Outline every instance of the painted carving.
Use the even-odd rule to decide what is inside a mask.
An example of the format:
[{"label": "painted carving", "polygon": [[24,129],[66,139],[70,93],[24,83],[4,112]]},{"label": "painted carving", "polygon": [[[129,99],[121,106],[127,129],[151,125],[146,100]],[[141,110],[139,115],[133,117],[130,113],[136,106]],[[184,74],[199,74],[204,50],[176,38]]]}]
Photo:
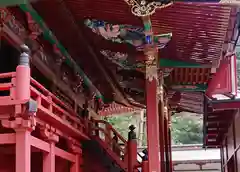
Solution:
[{"label": "painted carving", "polygon": [[7,10],[3,8],[0,8],[0,23],[3,24],[3,23],[7,26],[17,35],[21,38],[24,36],[22,35],[25,30],[23,26],[22,26],[18,23],[13,15]]},{"label": "painted carving", "polygon": [[29,37],[33,40],[38,39],[36,38],[44,32],[40,29],[40,28],[38,24],[34,21],[29,13],[26,13],[26,16],[28,24],[28,28],[30,32],[30,33]]},{"label": "painted carving", "polygon": [[57,44],[53,45],[53,51],[55,55],[55,60],[56,64],[58,67],[62,65],[62,64],[66,58],[66,57],[62,55],[61,50],[60,52],[59,47],[58,49],[56,45]]},{"label": "painted carving", "polygon": [[65,84],[69,84],[69,78],[68,80],[69,76],[69,75],[67,71],[64,71],[62,75],[62,79]]},{"label": "painted carving", "polygon": [[158,77],[158,73],[157,75],[158,70],[157,65],[151,64],[153,65],[146,65],[146,81],[147,79],[150,83],[151,82],[155,79],[157,82]]},{"label": "painted carving", "polygon": [[173,68],[164,68],[162,69],[163,73],[163,76],[164,78],[169,76],[173,70]]},{"label": "painted carving", "polygon": [[73,90],[75,93],[79,93],[83,92],[83,79],[78,72],[75,77],[75,83],[73,85]]},{"label": "painted carving", "polygon": [[41,47],[39,47],[38,53],[41,59],[44,63],[49,64],[48,61],[48,59],[43,50],[43,49],[42,45]]},{"label": "painted carving", "polygon": [[[135,27],[130,25],[121,25],[115,24],[117,25],[111,24],[106,22],[93,19],[86,19],[85,21],[85,25],[91,29],[95,33],[99,35],[100,35],[107,40],[111,40],[112,42],[121,43],[126,43],[130,44],[135,47],[139,51],[143,51],[145,46],[146,40],[145,36],[144,29],[139,27]],[[166,34],[155,35],[153,39],[153,40],[156,45],[158,49],[164,48],[166,45],[170,40],[172,36],[172,33],[168,33]]]},{"label": "painted carving", "polygon": [[162,1],[155,2],[157,1],[149,2],[148,2],[144,0],[140,0],[140,2],[137,0],[125,0],[126,3],[130,6],[132,6],[131,11],[133,14],[139,17],[142,17],[151,15],[155,13],[156,9],[164,8],[169,6],[173,4],[172,3],[171,1],[166,1],[160,2]]},{"label": "painted carving", "polygon": [[134,58],[131,62],[129,55],[125,53],[115,52],[113,52],[109,50],[101,50],[100,53],[113,63],[117,65],[120,69],[129,70],[138,70],[142,71],[145,67],[145,64],[134,60]]}]

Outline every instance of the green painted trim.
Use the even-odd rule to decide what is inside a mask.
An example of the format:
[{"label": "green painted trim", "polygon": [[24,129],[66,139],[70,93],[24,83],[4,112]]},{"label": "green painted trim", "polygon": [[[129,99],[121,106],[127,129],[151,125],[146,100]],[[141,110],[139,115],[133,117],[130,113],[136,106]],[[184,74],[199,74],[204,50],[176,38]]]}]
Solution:
[{"label": "green painted trim", "polygon": [[95,91],[97,98],[102,99],[103,102],[104,100],[104,98],[99,91],[92,83],[90,80],[79,66],[71,57],[63,46],[56,38],[50,30],[46,25],[45,23],[38,13],[32,8],[30,4],[21,4],[20,7],[24,12],[29,12],[35,22],[36,21],[39,25],[40,27],[43,31],[44,38],[49,41],[52,45],[56,45],[60,50],[61,52],[66,58],[65,62],[76,71],[83,77],[84,83],[87,86]]},{"label": "green painted trim", "polygon": [[172,85],[171,86],[170,85],[171,89],[175,90],[184,91],[201,91],[205,92],[208,86],[204,84],[198,84],[194,85],[190,84],[180,84],[176,85]]},{"label": "green painted trim", "polygon": [[177,60],[163,59],[160,58],[160,62],[159,63],[160,67],[172,67],[187,68],[196,68],[203,67],[202,65],[195,63],[190,63],[182,61]]},{"label": "green painted trim", "polygon": [[4,7],[15,6],[22,4],[27,4],[28,2],[28,0],[0,0],[0,7]]}]

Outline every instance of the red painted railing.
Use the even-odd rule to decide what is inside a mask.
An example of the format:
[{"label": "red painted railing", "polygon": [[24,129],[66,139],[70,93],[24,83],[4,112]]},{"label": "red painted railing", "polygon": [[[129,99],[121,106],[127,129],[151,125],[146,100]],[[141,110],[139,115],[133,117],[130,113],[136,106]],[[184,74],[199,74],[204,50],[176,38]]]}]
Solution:
[{"label": "red painted railing", "polygon": [[[103,120],[92,120],[91,123],[91,129],[92,133],[91,134],[101,145],[116,162],[121,168],[126,169],[127,169],[127,142],[111,125],[107,122]],[[117,143],[116,140],[114,138],[114,134],[117,139]]]},{"label": "red painted railing", "polygon": [[[90,135],[96,139],[121,168],[127,171],[128,167],[128,151],[127,146],[128,142],[108,123],[102,120],[93,120],[88,123],[79,117],[73,109],[77,109],[68,106],[48,90],[42,85],[32,78],[30,80],[30,99],[35,100],[38,104],[38,113],[44,113],[43,118],[47,115],[47,119],[51,118],[55,120],[62,120],[66,125],[66,123],[80,132]],[[0,83],[0,92],[3,91],[7,91],[8,94],[5,92],[3,96],[0,96],[0,105],[10,105],[23,104],[28,102],[30,100],[16,100],[16,71],[11,73],[0,74],[0,79],[3,79],[7,81],[6,83]],[[117,142],[113,139],[115,135]],[[141,167],[140,163],[138,163],[138,167]],[[88,130],[88,126],[90,130]]]},{"label": "red painted railing", "polygon": [[73,108],[70,107],[65,104],[53,94],[49,91],[43,86],[35,80],[32,77],[31,80],[31,88],[30,86],[31,93],[31,97],[32,99],[37,101],[38,103],[38,107],[49,111],[56,116],[66,121],[70,124],[75,128],[82,132],[86,133],[86,127],[84,124],[84,120],[75,112],[74,112]]},{"label": "red painted railing", "polygon": [[[81,131],[79,132],[87,133],[87,131],[85,123],[83,119],[79,117],[75,111],[73,110],[74,108],[68,106],[63,102],[59,99],[42,85],[32,78],[31,77],[30,84],[30,98],[38,102],[38,112],[43,111],[48,114],[53,116],[55,118],[61,119],[69,124],[77,130]],[[16,97],[16,72],[12,72],[10,73],[6,73],[0,74],[0,79],[8,81],[6,83],[2,82],[0,84],[0,92],[5,91],[4,96],[0,96],[0,106],[4,106],[27,103],[30,100],[17,100]]]}]

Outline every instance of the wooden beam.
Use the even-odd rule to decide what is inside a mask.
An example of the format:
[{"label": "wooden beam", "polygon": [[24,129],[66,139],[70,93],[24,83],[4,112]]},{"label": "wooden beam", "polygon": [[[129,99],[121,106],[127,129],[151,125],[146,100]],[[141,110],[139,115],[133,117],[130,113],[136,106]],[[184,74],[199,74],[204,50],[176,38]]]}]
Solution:
[{"label": "wooden beam", "polygon": [[217,103],[217,102],[212,104],[213,109],[218,110],[222,110],[235,109],[239,109],[240,105],[240,99],[239,101],[235,100],[234,101],[232,100],[228,100],[230,101],[222,102]]},{"label": "wooden beam", "polygon": [[0,7],[5,7],[16,6],[21,4],[25,4],[28,3],[28,0],[0,0]]},{"label": "wooden beam", "polygon": [[16,134],[14,133],[10,133],[12,134],[0,134],[0,145],[3,144],[15,144],[16,142]]},{"label": "wooden beam", "polygon": [[[75,33],[78,34],[78,35],[81,40],[85,40],[84,43],[86,46],[89,53],[91,54],[100,70],[101,70],[106,79],[109,83],[112,88],[115,92],[117,96],[117,97],[114,98],[118,98],[118,96],[120,100],[115,100],[122,103],[128,106],[130,106],[130,105],[129,101],[128,101],[123,93],[123,92],[120,91],[107,73],[103,65],[98,58],[94,50],[94,49],[88,42],[84,35],[82,30],[79,26],[75,25],[79,31],[79,32]],[[64,9],[67,14],[68,14],[69,18],[70,18],[75,21],[74,17],[73,16],[70,11],[65,4],[65,2],[61,0],[57,0],[59,1],[63,4],[64,4],[65,9]]]},{"label": "wooden beam", "polygon": [[[84,103],[85,102],[85,98],[82,94],[77,96],[76,95],[62,80],[58,79],[57,75],[53,72],[53,70],[48,67],[41,59],[38,54],[33,54],[32,58],[31,59],[31,63],[40,71],[41,71],[44,76],[48,79],[52,81],[54,85],[55,85],[69,97],[73,100],[75,101],[75,103],[81,107]],[[14,47],[19,50],[20,45],[24,44],[23,40],[22,40],[14,33],[13,33],[11,29],[9,29],[7,25],[4,25],[3,27],[3,31],[14,43]],[[91,109],[88,110],[91,111],[94,115],[94,111]]]},{"label": "wooden beam", "polygon": [[48,143],[33,136],[31,136],[31,146],[35,147],[36,148],[41,150],[42,151],[46,152],[50,152],[50,147],[49,143]]},{"label": "wooden beam", "polygon": [[80,67],[73,59],[67,51],[56,38],[54,35],[50,34],[49,35],[50,31],[49,29],[46,25],[42,19],[30,4],[21,4],[20,7],[24,12],[28,12],[36,23],[38,23],[41,28],[43,31],[44,36],[51,40],[50,42],[52,45],[56,45],[60,50],[62,54],[67,59],[66,62],[70,67],[75,68],[76,71],[83,77],[84,81],[84,82],[98,97],[102,99],[102,96],[98,89],[96,88],[84,72]]}]

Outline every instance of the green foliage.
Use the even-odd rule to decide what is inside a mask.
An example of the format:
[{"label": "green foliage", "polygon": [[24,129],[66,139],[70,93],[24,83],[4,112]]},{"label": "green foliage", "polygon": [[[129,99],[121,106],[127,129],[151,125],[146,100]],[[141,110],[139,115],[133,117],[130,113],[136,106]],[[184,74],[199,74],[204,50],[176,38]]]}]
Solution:
[{"label": "green foliage", "polygon": [[131,121],[132,121],[134,117],[130,115],[121,115],[119,116],[115,116],[105,117],[104,120],[108,121],[124,138],[127,138],[128,132],[129,131],[128,126],[132,124]]},{"label": "green foliage", "polygon": [[[195,115],[190,115],[186,111],[186,113],[174,115],[172,118],[172,144],[201,144],[202,142],[202,120],[199,116]],[[131,115],[119,115],[121,116],[116,116],[106,117],[103,119],[107,121],[125,138],[127,138],[128,132],[128,126],[132,124],[133,124],[138,127],[137,121],[140,121],[136,119],[140,117],[141,116]],[[145,129],[145,133],[143,137],[143,145],[147,145],[147,140],[146,127]]]},{"label": "green foliage", "polygon": [[172,140],[173,144],[201,144],[203,135],[202,134],[202,119],[195,117],[195,118],[187,116],[186,117],[183,115],[176,115],[172,117]]}]

